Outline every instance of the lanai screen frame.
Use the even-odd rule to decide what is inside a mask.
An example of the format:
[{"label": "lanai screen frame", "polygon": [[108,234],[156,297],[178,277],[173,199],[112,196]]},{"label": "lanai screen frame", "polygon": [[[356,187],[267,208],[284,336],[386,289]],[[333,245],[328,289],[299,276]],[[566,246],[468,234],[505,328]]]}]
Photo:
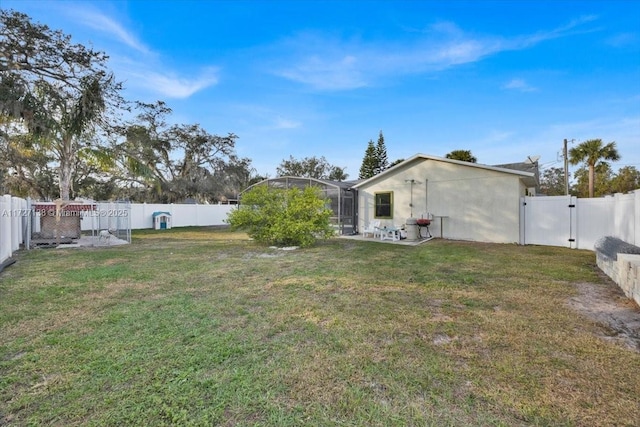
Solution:
[{"label": "lanai screen frame", "polygon": [[[279,188],[283,189],[296,188],[304,189],[308,186],[312,186],[319,187],[325,198],[330,200],[330,207],[333,212],[331,218],[332,224],[336,227],[340,234],[355,234],[357,231],[357,205],[358,201],[357,196],[357,190],[352,188],[353,182],[345,182],[325,180],[313,178],[306,178],[291,176],[281,176],[266,179],[250,186],[241,192],[239,196],[239,204],[241,204],[242,194],[256,186],[262,185],[266,185],[271,188]],[[345,202],[351,198],[351,215],[345,215]],[[344,223],[347,219],[349,223]]]}]

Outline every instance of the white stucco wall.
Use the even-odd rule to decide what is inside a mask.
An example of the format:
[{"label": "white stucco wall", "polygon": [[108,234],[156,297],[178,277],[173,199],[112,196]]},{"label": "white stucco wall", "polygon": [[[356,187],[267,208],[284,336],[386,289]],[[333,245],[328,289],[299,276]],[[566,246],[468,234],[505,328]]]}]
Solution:
[{"label": "white stucco wall", "polygon": [[[383,225],[403,225],[410,216],[420,218],[423,213],[429,212],[434,215],[446,216],[442,223],[444,238],[501,243],[519,243],[519,210],[520,196],[524,195],[525,189],[518,175],[429,159],[419,158],[387,173],[379,178],[359,186],[359,230],[374,219],[374,196],[375,192],[393,191],[393,220],[382,220]],[[436,218],[431,228],[432,235],[440,237],[440,220]],[[416,180],[411,193],[411,185],[407,180]],[[413,207],[409,206],[413,197]]]}]

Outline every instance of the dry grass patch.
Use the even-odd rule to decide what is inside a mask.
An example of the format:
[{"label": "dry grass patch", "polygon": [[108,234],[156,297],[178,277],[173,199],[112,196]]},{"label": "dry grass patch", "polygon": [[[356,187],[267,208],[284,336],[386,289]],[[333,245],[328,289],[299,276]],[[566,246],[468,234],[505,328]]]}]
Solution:
[{"label": "dry grass patch", "polygon": [[638,413],[640,354],[622,343],[602,338],[603,325],[568,305],[579,296],[578,283],[591,283],[600,290],[614,286],[596,272],[593,253],[565,249],[438,241],[413,248],[336,239],[304,250],[279,251],[254,244],[242,234],[209,228],[135,233],[132,245],[94,250],[42,250],[19,254],[19,262],[4,272],[0,286],[0,424],[109,425],[133,424],[164,425],[385,425],[636,425]]}]

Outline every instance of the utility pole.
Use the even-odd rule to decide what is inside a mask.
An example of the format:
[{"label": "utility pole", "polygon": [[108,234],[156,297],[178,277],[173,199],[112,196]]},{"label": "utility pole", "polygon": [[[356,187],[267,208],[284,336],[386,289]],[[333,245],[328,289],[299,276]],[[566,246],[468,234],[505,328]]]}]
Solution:
[{"label": "utility pole", "polygon": [[568,142],[566,138],[564,140],[563,154],[564,162],[564,171],[565,191],[565,195],[569,195],[569,188],[568,167],[568,152],[567,148]]}]

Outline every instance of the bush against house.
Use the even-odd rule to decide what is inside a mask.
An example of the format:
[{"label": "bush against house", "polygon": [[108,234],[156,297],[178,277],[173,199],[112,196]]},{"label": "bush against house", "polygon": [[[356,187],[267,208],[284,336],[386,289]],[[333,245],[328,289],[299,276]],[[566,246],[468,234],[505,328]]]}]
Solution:
[{"label": "bush against house", "polygon": [[327,203],[321,196],[320,190],[314,187],[283,189],[274,189],[259,185],[243,194],[239,208],[229,213],[228,222],[234,230],[245,230],[250,237],[262,243],[279,246],[298,246],[305,247],[314,244],[318,238],[330,238],[334,233],[329,221],[332,211],[327,207]]}]

